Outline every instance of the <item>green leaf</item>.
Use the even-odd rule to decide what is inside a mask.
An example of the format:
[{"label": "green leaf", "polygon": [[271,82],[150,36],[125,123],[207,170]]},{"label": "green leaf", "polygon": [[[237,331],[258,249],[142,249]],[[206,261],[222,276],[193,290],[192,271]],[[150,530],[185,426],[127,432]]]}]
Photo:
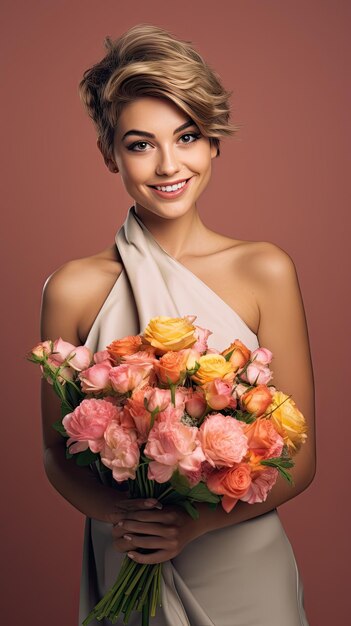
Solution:
[{"label": "green leaf", "polygon": [[184,475],[180,474],[178,470],[175,470],[175,471],[172,476],[170,482],[174,490],[183,495],[187,495],[190,491],[190,487],[189,483],[187,479]]},{"label": "green leaf", "polygon": [[77,454],[76,453],[77,460],[76,458],[77,465],[81,466],[85,466],[88,465],[98,459],[99,457],[98,453],[93,453],[88,447],[88,449]]},{"label": "green leaf", "polygon": [[219,495],[214,494],[210,491],[205,483],[201,482],[196,485],[190,489],[188,493],[188,497],[194,500],[201,502],[201,501],[206,502],[217,503],[220,499]]}]

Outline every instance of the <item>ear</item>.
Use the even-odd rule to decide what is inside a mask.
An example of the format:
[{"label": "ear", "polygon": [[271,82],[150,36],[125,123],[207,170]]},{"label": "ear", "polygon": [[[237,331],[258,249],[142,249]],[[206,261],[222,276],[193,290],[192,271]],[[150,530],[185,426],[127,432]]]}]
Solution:
[{"label": "ear", "polygon": [[211,159],[216,158],[218,154],[218,149],[215,145],[215,144],[211,142],[210,147],[210,151]]},{"label": "ear", "polygon": [[119,171],[117,166],[115,162],[111,159],[106,157],[102,148],[102,146],[100,138],[98,138],[97,141],[97,146],[101,153],[104,159],[104,161],[109,170],[113,173],[117,173]]}]

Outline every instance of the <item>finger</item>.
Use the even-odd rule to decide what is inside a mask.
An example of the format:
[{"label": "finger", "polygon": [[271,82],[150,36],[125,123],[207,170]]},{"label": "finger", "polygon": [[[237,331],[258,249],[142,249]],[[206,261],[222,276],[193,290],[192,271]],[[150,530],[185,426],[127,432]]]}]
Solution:
[{"label": "finger", "polygon": [[125,510],[148,509],[155,507],[162,508],[162,504],[156,499],[134,498],[129,499],[123,499],[118,502],[118,507]]},{"label": "finger", "polygon": [[139,563],[144,564],[154,564],[163,562],[171,559],[174,555],[172,552],[162,549],[150,554],[144,554],[136,552],[132,550],[128,550],[127,554],[131,559]]},{"label": "finger", "polygon": [[146,535],[154,535],[166,537],[173,536],[174,534],[173,528],[164,524],[158,523],[146,523],[142,521],[138,521],[133,519],[124,519],[119,522],[115,527],[122,535],[126,533],[138,533]]},{"label": "finger", "polygon": [[174,539],[167,538],[154,535],[155,536],[144,536],[133,534],[128,533],[123,536],[124,540],[129,543],[129,549],[140,548],[146,548],[156,550],[162,549],[170,551],[176,549],[177,545]]}]

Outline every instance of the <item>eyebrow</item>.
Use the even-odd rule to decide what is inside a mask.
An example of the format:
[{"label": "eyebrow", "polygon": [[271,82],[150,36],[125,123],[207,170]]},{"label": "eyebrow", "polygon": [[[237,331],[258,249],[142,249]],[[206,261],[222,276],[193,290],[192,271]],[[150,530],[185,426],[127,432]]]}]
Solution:
[{"label": "eyebrow", "polygon": [[[134,135],[140,136],[145,137],[143,136],[155,139],[155,135],[149,132],[135,129],[131,129],[123,135],[122,140],[123,141],[127,136]],[[192,121],[194,120],[189,120],[174,130],[173,135],[191,126],[196,126],[196,124]]]}]

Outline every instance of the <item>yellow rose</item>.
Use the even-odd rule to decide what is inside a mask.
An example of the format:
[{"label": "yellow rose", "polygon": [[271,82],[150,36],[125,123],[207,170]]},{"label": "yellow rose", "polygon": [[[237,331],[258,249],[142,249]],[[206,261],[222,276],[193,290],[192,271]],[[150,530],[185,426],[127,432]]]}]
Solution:
[{"label": "yellow rose", "polygon": [[285,443],[288,447],[289,454],[293,456],[307,439],[307,425],[304,417],[297,407],[294,401],[281,391],[276,391],[273,396],[272,404],[267,408],[267,412],[271,411],[275,409],[271,415],[271,418],[276,429],[283,438]]},{"label": "yellow rose", "polygon": [[144,332],[144,339],[157,349],[157,354],[163,353],[169,351],[178,351],[190,347],[196,343],[197,339],[194,333],[196,329],[194,325],[185,317],[181,318],[173,318],[165,316],[158,316],[150,320]]},{"label": "yellow rose", "polygon": [[214,353],[211,353],[200,356],[198,360],[200,366],[196,373],[190,377],[198,384],[202,384],[210,382],[216,378],[220,378],[230,383],[232,383],[234,379],[234,372],[232,364],[228,361],[220,354]]}]

